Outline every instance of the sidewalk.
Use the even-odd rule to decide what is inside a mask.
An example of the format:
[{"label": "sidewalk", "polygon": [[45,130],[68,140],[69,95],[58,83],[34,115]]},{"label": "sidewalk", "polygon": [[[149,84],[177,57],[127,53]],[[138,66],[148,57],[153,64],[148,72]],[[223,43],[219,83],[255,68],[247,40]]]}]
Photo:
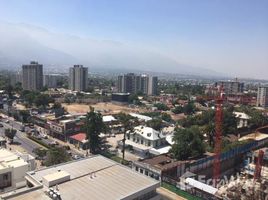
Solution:
[{"label": "sidewalk", "polygon": [[77,154],[81,154],[85,155],[88,153],[86,152],[88,151],[84,150],[77,149],[74,145],[67,142],[65,142],[56,138],[52,137],[48,135],[48,139],[49,138],[59,143],[60,145],[65,146],[69,146],[71,150],[77,153]]},{"label": "sidewalk", "polygon": [[161,195],[163,197],[165,198],[163,199],[170,200],[186,200],[186,199],[180,196],[179,196],[176,194],[162,187],[158,187],[160,188],[157,188],[157,193]]}]

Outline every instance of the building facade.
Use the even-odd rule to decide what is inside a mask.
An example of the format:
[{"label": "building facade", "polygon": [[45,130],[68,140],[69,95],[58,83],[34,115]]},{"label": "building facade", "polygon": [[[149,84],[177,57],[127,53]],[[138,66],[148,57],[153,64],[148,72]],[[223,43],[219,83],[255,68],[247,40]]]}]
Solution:
[{"label": "building facade", "polygon": [[74,65],[74,67],[71,67],[69,70],[69,89],[75,91],[81,92],[86,90],[88,86],[88,68],[84,67],[82,66],[84,65]]},{"label": "building facade", "polygon": [[215,83],[216,88],[217,87],[221,87],[220,86],[223,88],[225,94],[228,95],[243,93],[244,89],[244,83],[240,82],[236,80],[234,81],[220,81]]},{"label": "building facade", "polygon": [[30,64],[26,65],[22,65],[22,86],[24,90],[30,90],[32,91],[41,90],[43,86],[43,65],[39,64],[37,63],[39,62],[31,61]]},{"label": "building facade", "polygon": [[34,158],[31,155],[25,154],[14,153],[6,149],[0,149],[0,194],[2,190],[2,192],[6,192],[11,190],[23,187],[26,185],[26,181],[24,177],[28,171],[34,170],[36,166]]},{"label": "building facade", "polygon": [[156,95],[157,93],[158,78],[146,75],[137,75],[133,73],[129,73],[127,74],[118,76],[118,83],[117,81],[118,92],[125,93],[135,94],[140,92],[140,93],[148,95]]},{"label": "building facade", "polygon": [[257,101],[256,105],[262,107],[267,108],[268,106],[268,86],[264,87],[259,87],[258,90],[257,97]]},{"label": "building facade", "polygon": [[45,86],[49,88],[57,88],[58,86],[58,82],[62,80],[63,78],[63,76],[62,75],[54,74],[50,74],[48,75],[44,75],[43,84],[43,86]]}]

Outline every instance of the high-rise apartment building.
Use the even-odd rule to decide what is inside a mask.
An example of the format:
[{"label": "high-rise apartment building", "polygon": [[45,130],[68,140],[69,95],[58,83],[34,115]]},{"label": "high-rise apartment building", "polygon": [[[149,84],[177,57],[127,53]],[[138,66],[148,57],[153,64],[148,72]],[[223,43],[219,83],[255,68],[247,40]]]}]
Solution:
[{"label": "high-rise apartment building", "polygon": [[50,74],[48,75],[44,75],[43,84],[45,86],[49,88],[57,88],[58,86],[58,82],[64,79],[64,76],[57,74]]},{"label": "high-rise apartment building", "polygon": [[147,94],[150,95],[157,95],[158,79],[158,77],[152,76],[151,75],[148,79],[148,90]]},{"label": "high-rise apartment building", "polygon": [[260,106],[266,108],[268,107],[268,86],[264,87],[260,87],[258,88],[257,99],[257,106]]},{"label": "high-rise apartment building", "polygon": [[243,93],[244,89],[244,83],[240,82],[236,80],[234,81],[220,81],[215,83],[216,88],[218,86],[222,86],[225,94],[228,95],[233,95],[241,93]]},{"label": "high-rise apartment building", "polygon": [[39,62],[37,62],[33,61],[29,63],[31,64],[26,65],[22,65],[22,86],[24,90],[33,90],[33,91],[42,89],[43,85],[43,65],[37,63]]},{"label": "high-rise apartment building", "polygon": [[129,73],[127,74],[118,76],[118,85],[117,83],[118,88],[118,92],[135,94],[139,92],[149,95],[156,95],[157,93],[157,84],[158,80],[157,77],[153,77],[145,75],[137,75],[133,73]]},{"label": "high-rise apartment building", "polygon": [[88,68],[84,67],[82,66],[84,65],[74,65],[74,67],[71,67],[69,70],[69,89],[80,92],[81,91],[85,91],[87,89],[88,83]]}]

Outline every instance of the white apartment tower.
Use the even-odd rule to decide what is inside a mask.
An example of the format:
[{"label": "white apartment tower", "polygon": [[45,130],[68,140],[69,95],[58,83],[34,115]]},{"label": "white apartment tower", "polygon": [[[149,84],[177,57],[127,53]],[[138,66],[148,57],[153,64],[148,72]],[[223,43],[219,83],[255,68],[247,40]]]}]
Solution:
[{"label": "white apartment tower", "polygon": [[74,67],[71,67],[69,70],[69,89],[71,90],[80,92],[81,91],[85,91],[87,89],[88,83],[88,68],[84,67],[82,66],[84,65],[74,65]]},{"label": "white apartment tower", "polygon": [[39,64],[37,63],[39,62],[31,61],[30,64],[26,65],[22,65],[22,86],[24,90],[29,90],[34,91],[42,89],[43,85],[43,65]]},{"label": "white apartment tower", "polygon": [[257,99],[257,106],[260,106],[265,108],[268,107],[268,86],[264,87],[260,87],[258,88]]}]

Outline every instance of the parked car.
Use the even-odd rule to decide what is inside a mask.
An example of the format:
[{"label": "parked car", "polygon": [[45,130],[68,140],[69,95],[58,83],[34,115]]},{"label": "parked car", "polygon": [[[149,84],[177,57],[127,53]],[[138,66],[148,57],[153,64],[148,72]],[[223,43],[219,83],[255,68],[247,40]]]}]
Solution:
[{"label": "parked car", "polygon": [[81,159],[81,156],[77,155],[73,155],[72,158],[75,160]]},{"label": "parked car", "polygon": [[22,125],[22,127],[21,125],[19,131],[24,132],[25,130],[25,126]]},{"label": "parked car", "polygon": [[56,141],[53,141],[49,143],[49,145],[54,147],[55,146],[60,144]]}]

